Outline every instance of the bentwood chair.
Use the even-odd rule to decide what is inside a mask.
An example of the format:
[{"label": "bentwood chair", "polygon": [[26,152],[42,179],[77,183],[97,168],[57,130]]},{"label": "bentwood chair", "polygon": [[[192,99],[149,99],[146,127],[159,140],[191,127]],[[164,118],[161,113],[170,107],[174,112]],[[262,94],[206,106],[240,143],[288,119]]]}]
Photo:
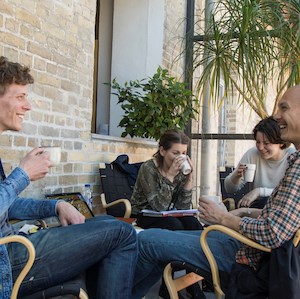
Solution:
[{"label": "bentwood chair", "polygon": [[[23,299],[33,299],[70,298],[89,299],[86,290],[85,273],[81,273],[81,274],[67,281],[36,292],[25,296],[19,297],[18,298]],[[51,199],[62,199],[67,201],[73,205],[77,209],[87,218],[93,217],[94,216],[92,212],[88,207],[86,203],[82,199],[81,193],[65,193],[63,194],[58,194],[46,195],[46,198]],[[25,242],[25,246],[29,246],[29,256],[33,255],[31,266],[25,270],[27,270],[21,277],[22,279],[17,285],[18,279],[15,284],[13,288],[19,288],[22,281],[26,275],[29,271],[34,261],[35,255],[35,251],[34,247],[31,242],[27,238],[17,235],[15,236],[9,236],[9,238],[23,238],[20,240]],[[38,219],[33,221],[27,221],[29,223],[42,226],[45,229],[51,229],[52,226],[56,226],[60,223],[48,223],[48,219]],[[11,221],[14,226],[18,227],[18,228],[24,224],[24,221]],[[0,242],[5,239],[6,238],[1,238]],[[17,292],[13,290],[13,295]],[[17,298],[15,294],[15,296],[11,298]]]},{"label": "bentwood chair", "polygon": [[131,206],[130,199],[133,191],[134,179],[132,178],[131,184],[129,180],[129,175],[121,169],[114,163],[100,163],[99,168],[101,183],[103,191],[101,195],[101,202],[102,206],[106,209],[107,214],[117,217],[122,217],[126,218],[130,217],[131,213]]},{"label": "bentwood chair", "polygon": [[[201,235],[200,239],[200,243],[203,250],[209,262],[211,268],[211,272],[212,278],[215,294],[215,299],[224,299],[225,295],[221,287],[221,284],[219,272],[216,261],[208,245],[207,240],[207,236],[209,232],[214,231],[219,231],[228,235],[249,246],[257,249],[264,252],[270,253],[271,249],[259,244],[252,240],[231,229],[221,225],[211,225],[205,229]],[[299,244],[300,240],[300,228],[296,233],[293,239],[293,243],[295,247]]]},{"label": "bentwood chair", "polygon": [[[120,198],[112,202],[108,203],[106,201],[106,197],[104,193],[102,193],[101,196],[101,201],[102,207],[107,210],[109,215],[110,214],[109,209],[116,206],[116,205],[123,204],[124,208],[120,214],[114,214],[113,216],[119,217],[123,216],[125,218],[129,218],[131,214],[131,204],[129,200],[125,198]],[[124,212],[124,216],[123,214]]]},{"label": "bentwood chair", "polygon": [[[19,275],[16,281],[13,286],[11,297],[11,299],[18,299],[16,298],[25,299],[45,299],[58,298],[58,296],[72,296],[72,298],[88,299],[85,287],[85,278],[83,274],[79,275],[73,279],[55,286],[50,287],[46,289],[36,292],[26,296],[18,296],[19,289],[21,284],[31,268],[34,263],[35,257],[35,250],[33,245],[30,240],[22,236],[18,235],[14,235],[6,237],[0,238],[0,245],[15,242],[21,243],[27,248],[28,252],[28,260],[25,266]],[[67,298],[65,297],[59,297],[62,298]]]},{"label": "bentwood chair", "polygon": [[[247,245],[262,251],[265,252],[270,253],[271,249],[259,244],[252,240],[229,228],[219,225],[212,225],[205,228],[201,235],[200,239],[200,243],[201,247],[207,258],[211,269],[211,273],[209,273],[192,265],[188,265],[183,262],[172,262],[167,265],[164,270],[164,279],[171,299],[178,299],[178,292],[183,289],[203,279],[207,280],[213,284],[216,299],[224,299],[225,295],[222,289],[222,286],[220,276],[224,275],[223,278],[228,279],[227,275],[219,271],[217,264],[213,255],[208,245],[207,240],[208,233],[212,231],[219,231],[228,235]],[[186,269],[194,273],[189,273],[178,278],[173,278],[172,272],[178,267],[182,267],[182,269]],[[300,228],[294,236],[293,241],[294,246],[298,245],[300,241]]]},{"label": "bentwood chair", "polygon": [[[178,292],[190,286],[203,280],[206,273],[199,268],[184,262],[177,261],[173,261],[168,263],[166,267],[164,268],[163,277],[169,293],[170,299],[179,299]],[[183,271],[181,270],[189,272],[187,274],[176,277],[174,277],[174,272],[179,271]]]},{"label": "bentwood chair", "polygon": [[28,259],[25,266],[22,270],[13,286],[11,297],[11,299],[16,299],[19,291],[20,286],[23,280],[31,268],[34,262],[35,256],[35,251],[34,247],[30,241],[26,238],[22,236],[18,235],[14,235],[10,236],[4,237],[0,239],[0,244],[3,245],[9,243],[15,242],[20,243],[26,247],[28,251]]},{"label": "bentwood chair", "polygon": [[[12,290],[11,299],[18,299],[16,298],[25,299],[45,299],[58,298],[58,296],[71,296],[74,298],[85,299],[89,299],[86,291],[84,274],[79,275],[71,280],[65,282],[31,294],[24,296],[18,296],[19,289],[22,282],[30,270],[34,263],[35,257],[35,249],[33,245],[30,240],[25,237],[18,235],[13,235],[1,238],[0,239],[0,245],[1,245],[13,242],[18,242],[22,244],[27,248],[28,252],[28,260],[25,266],[19,275],[14,285]],[[67,297],[60,297],[65,298]]]}]

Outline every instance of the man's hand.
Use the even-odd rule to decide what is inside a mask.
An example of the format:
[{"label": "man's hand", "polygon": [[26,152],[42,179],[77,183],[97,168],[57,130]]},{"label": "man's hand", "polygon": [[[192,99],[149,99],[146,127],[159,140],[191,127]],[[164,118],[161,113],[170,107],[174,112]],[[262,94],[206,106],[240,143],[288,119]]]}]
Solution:
[{"label": "man's hand", "polygon": [[58,203],[56,208],[57,210],[58,216],[62,226],[66,226],[70,224],[80,224],[85,222],[85,218],[77,209],[67,202],[62,201]]},{"label": "man's hand", "polygon": [[219,204],[211,200],[200,197],[199,200],[199,204],[198,209],[200,213],[200,217],[209,222],[210,223],[223,225],[233,229],[237,231],[239,230],[239,223],[241,218],[240,217],[235,215],[228,212],[225,205],[223,203],[219,203]]},{"label": "man's hand", "polygon": [[198,209],[200,213],[200,217],[207,221],[211,223],[218,224],[220,224],[222,219],[228,212],[225,205],[222,203],[217,203],[214,201],[200,196],[199,201]]},{"label": "man's hand", "polygon": [[260,192],[260,188],[255,188],[245,195],[244,196],[238,203],[238,207],[247,207],[251,206],[251,205],[255,200],[259,198]]},{"label": "man's hand", "polygon": [[49,155],[46,151],[45,153],[43,148],[35,148],[35,149],[28,153],[21,161],[19,165],[19,167],[23,169],[27,174],[28,175],[30,180],[33,181],[43,178],[49,171],[51,164],[49,160]]}]

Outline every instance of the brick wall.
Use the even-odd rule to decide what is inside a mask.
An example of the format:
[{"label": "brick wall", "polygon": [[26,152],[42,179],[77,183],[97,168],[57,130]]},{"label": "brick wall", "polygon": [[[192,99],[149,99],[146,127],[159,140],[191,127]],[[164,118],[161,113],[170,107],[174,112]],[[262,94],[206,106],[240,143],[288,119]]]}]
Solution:
[{"label": "brick wall", "polygon": [[[58,145],[62,147],[62,162],[60,166],[52,169],[45,178],[37,182],[33,182],[23,195],[37,197],[47,193],[82,191],[83,186],[86,182],[92,184],[94,193],[98,194],[101,190],[98,169],[99,162],[111,162],[120,154],[127,153],[130,157],[130,162],[144,161],[150,158],[157,148],[157,142],[142,141],[91,134],[94,58],[94,25],[96,5],[96,1],[68,0],[64,1],[54,0],[45,1],[31,0],[2,0],[0,14],[0,54],[30,66],[36,82],[31,88],[30,95],[33,110],[27,114],[22,132],[13,132],[5,133],[0,136],[0,155],[7,173],[17,166],[20,160],[30,149],[42,145]],[[169,69],[174,76],[183,77],[183,58],[178,59],[179,55],[183,50],[184,43],[186,8],[186,0],[175,1],[171,0],[165,0],[165,10],[163,66]],[[232,133],[242,126],[236,124],[234,112],[228,120]],[[235,164],[236,150],[228,159]],[[200,149],[196,148],[194,157],[200,159]],[[195,132],[199,124],[194,124]],[[235,149],[234,143],[230,148]]]},{"label": "brick wall", "polygon": [[6,132],[0,136],[0,154],[7,174],[18,165],[21,158],[29,151],[35,147],[42,145],[58,145],[62,147],[62,162],[60,166],[51,169],[50,173],[43,179],[32,183],[22,195],[37,198],[48,193],[82,191],[84,183],[92,184],[94,193],[98,194],[101,190],[98,168],[100,162],[111,162],[120,154],[127,153],[130,157],[130,162],[144,161],[152,156],[157,146],[156,142],[142,142],[127,140],[123,138],[114,138],[91,135],[91,128],[93,84],[94,42],[94,29],[96,1],[67,0],[63,1],[57,0],[42,1],[34,0],[2,0],[0,12],[0,54],[31,67],[35,82],[30,91],[29,97],[32,105],[32,111],[27,113],[22,132]]}]

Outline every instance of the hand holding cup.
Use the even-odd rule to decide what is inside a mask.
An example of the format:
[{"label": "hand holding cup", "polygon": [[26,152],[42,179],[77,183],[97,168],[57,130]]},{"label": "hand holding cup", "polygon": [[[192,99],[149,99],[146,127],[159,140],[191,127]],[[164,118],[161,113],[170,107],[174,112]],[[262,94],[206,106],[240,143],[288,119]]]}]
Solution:
[{"label": "hand holding cup", "polygon": [[199,199],[198,206],[199,213],[199,217],[209,222],[210,224],[215,223],[221,223],[222,217],[228,212],[225,205],[221,202],[221,198],[220,196],[208,195],[201,195]]},{"label": "hand holding cup", "polygon": [[182,154],[181,157],[185,158],[184,159],[183,164],[182,162],[181,170],[184,175],[187,175],[191,173],[192,169],[187,156]]},{"label": "hand holding cup", "polygon": [[256,168],[256,164],[252,164],[248,163],[244,165],[246,166],[246,168],[244,172],[244,180],[247,182],[253,182],[255,174]]},{"label": "hand holding cup", "polygon": [[49,155],[49,160],[51,164],[51,167],[54,167],[59,165],[61,161],[61,148],[56,146],[45,146],[44,148],[43,146],[45,153],[46,151]]}]

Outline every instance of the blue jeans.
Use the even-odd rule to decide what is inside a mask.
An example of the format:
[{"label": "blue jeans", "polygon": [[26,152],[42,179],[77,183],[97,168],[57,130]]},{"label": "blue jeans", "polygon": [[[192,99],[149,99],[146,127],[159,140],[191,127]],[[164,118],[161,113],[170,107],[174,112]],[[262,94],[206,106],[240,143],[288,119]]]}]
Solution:
[{"label": "blue jeans", "polygon": [[[206,271],[210,272],[210,267],[200,245],[200,236],[203,231],[173,231],[161,229],[147,229],[138,234],[139,253],[134,281],[133,295],[131,299],[140,299],[146,294],[153,284],[157,282],[161,277],[166,264],[172,261],[183,261],[196,266]],[[208,236],[208,244],[216,259],[219,269],[226,272],[230,272],[232,266],[235,261],[235,254],[240,247],[240,243],[234,239],[224,234],[217,232],[211,232]]]},{"label": "blue jeans", "polygon": [[[73,225],[42,230],[34,234],[29,236],[36,249],[36,256],[35,263],[23,282],[20,290],[20,294],[29,294],[34,292],[60,283],[66,281],[86,270],[94,269],[94,284],[97,288],[95,294],[89,298],[111,299],[116,298],[131,298],[132,284],[136,261],[137,251],[136,233],[131,225],[117,220],[109,216],[99,216],[88,220],[83,224]],[[8,248],[9,254],[11,261],[14,282],[24,265],[26,255],[26,250],[22,245],[16,244],[11,244]]]}]

